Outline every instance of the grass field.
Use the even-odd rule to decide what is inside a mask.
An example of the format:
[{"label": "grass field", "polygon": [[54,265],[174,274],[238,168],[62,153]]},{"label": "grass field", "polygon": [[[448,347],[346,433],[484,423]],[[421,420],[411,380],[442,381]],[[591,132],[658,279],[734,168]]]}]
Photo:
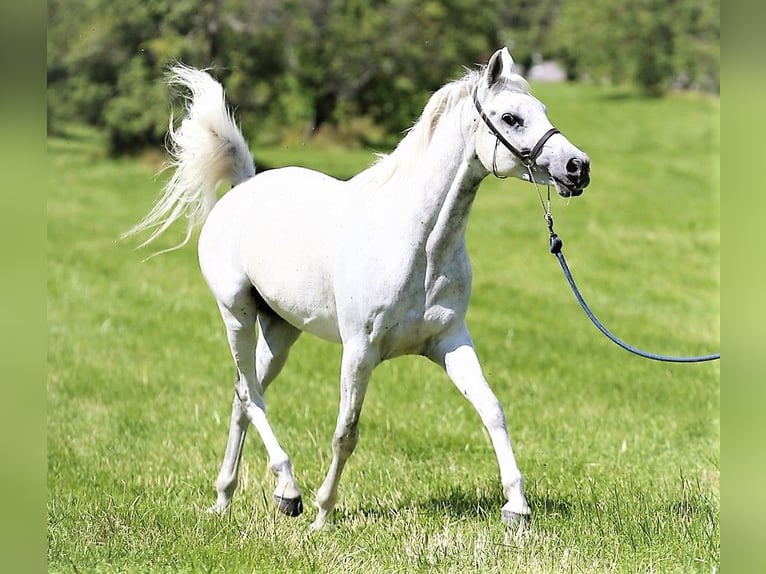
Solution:
[{"label": "grass field", "polygon": [[[252,432],[246,444],[239,490],[230,511],[221,516],[206,515],[225,442],[234,370],[217,310],[200,276],[193,247],[149,260],[116,238],[143,215],[157,197],[156,158],[107,160],[99,134],[73,129],[71,136],[48,141],[48,566],[56,572],[715,572],[719,562],[719,364],[667,365],[632,357],[603,338],[580,312],[548,247],[535,189],[517,180],[485,180],[475,204],[467,236],[474,267],[474,293],[468,318],[486,374],[505,409],[534,517],[525,529],[507,529],[498,521],[502,498],[494,454],[477,416],[440,371],[422,358],[401,358],[382,365],[374,374],[362,418],[360,443],[344,474],[335,530],[309,534],[313,508],[296,520],[278,514],[270,502],[273,486],[259,439]],[[556,125],[592,156],[592,184],[580,199],[554,201],[553,210],[569,263],[589,303],[611,329],[635,345],[666,354],[702,354],[719,348],[719,102],[705,97],[677,95],[655,101],[595,87],[536,86]],[[291,458],[308,502],[327,471],[338,398],[339,348],[306,336],[299,340],[284,371],[266,395],[272,424]],[[348,177],[372,161],[370,150],[319,149],[307,144],[254,150],[256,159],[270,165],[303,164]]]}]

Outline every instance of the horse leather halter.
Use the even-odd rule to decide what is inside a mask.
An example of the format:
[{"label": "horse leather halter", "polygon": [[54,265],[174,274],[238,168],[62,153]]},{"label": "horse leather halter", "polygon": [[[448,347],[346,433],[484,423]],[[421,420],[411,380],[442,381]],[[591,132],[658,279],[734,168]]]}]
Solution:
[{"label": "horse leather halter", "polygon": [[[532,149],[525,148],[519,149],[509,142],[508,140],[494,124],[484,112],[478,98],[478,85],[473,92],[473,102],[480,116],[490,130],[496,138],[495,153],[497,149],[497,142],[501,142],[510,152],[520,159],[523,164],[529,169],[534,164],[541,153],[544,145],[550,137],[560,132],[557,128],[553,127],[546,132],[538,141]],[[499,177],[494,168],[494,153],[493,155],[493,171],[496,177]]]}]

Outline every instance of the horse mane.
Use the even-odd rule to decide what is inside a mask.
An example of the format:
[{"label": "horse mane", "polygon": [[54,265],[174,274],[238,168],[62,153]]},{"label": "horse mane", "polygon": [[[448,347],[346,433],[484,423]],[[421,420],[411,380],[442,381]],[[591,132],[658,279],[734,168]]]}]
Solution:
[{"label": "horse mane", "polygon": [[[379,184],[389,180],[400,173],[407,174],[422,165],[422,159],[429,147],[433,136],[442,118],[444,117],[466,98],[472,97],[473,91],[484,76],[484,68],[476,70],[467,70],[463,77],[446,84],[431,95],[418,120],[405,132],[405,136],[390,154],[378,154],[378,160],[369,168],[358,175],[366,174],[375,178]],[[504,89],[529,94],[529,85],[523,77],[515,74],[495,86],[493,92]]]}]

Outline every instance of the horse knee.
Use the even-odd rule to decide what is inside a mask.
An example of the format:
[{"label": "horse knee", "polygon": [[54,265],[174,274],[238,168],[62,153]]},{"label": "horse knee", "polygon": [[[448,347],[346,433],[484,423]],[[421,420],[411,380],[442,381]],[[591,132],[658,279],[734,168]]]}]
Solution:
[{"label": "horse knee", "polygon": [[336,432],[333,438],[333,448],[336,453],[345,459],[352,453],[356,446],[359,436],[358,425],[354,424]]}]

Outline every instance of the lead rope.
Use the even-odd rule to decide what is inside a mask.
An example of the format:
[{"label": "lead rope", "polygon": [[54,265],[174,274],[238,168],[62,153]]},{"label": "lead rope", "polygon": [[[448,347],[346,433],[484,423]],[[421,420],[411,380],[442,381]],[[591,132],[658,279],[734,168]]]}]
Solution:
[{"label": "lead rope", "polygon": [[651,360],[675,363],[695,363],[716,360],[720,360],[720,353],[697,356],[671,356],[652,353],[639,349],[623,341],[608,330],[599,320],[587,305],[576,284],[562,252],[563,242],[553,229],[554,220],[551,211],[551,198],[550,185],[547,186],[547,204],[544,200],[538,185],[532,173],[531,166],[526,165],[531,180],[534,185],[541,203],[549,233],[550,252],[556,256],[564,274],[579,304],[592,323],[610,340],[622,348],[634,354]]}]

